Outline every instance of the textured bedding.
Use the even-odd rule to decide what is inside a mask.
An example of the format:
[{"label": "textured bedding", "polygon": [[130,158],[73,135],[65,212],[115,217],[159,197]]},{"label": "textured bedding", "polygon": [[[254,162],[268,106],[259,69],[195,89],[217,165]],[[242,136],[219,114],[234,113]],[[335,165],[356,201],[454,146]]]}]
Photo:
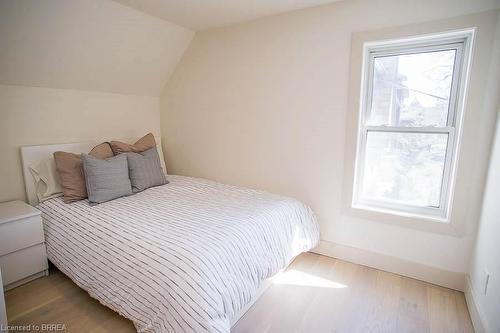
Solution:
[{"label": "textured bedding", "polygon": [[48,257],[59,269],[100,302],[133,321],[139,332],[230,332],[230,320],[255,294],[261,282],[286,267],[295,256],[314,247],[319,240],[319,229],[312,210],[296,200],[259,191],[236,187],[200,179],[168,175],[169,184],[148,189],[143,192],[90,207],[87,199],[67,205],[59,197],[41,203],[38,207],[42,212]]}]

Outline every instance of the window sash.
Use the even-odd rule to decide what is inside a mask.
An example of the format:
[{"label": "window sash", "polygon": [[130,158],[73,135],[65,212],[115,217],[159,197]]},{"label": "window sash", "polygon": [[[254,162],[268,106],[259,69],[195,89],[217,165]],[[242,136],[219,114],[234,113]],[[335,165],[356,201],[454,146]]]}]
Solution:
[{"label": "window sash", "polygon": [[[410,216],[421,216],[441,221],[447,221],[451,204],[452,186],[457,142],[456,131],[458,120],[458,106],[460,85],[462,80],[465,43],[467,42],[466,38],[462,37],[450,41],[436,40],[410,44],[406,43],[399,44],[368,47],[364,60],[365,73],[362,88],[364,92],[362,96],[358,133],[358,146],[356,158],[352,206],[356,208],[393,213]],[[365,124],[371,110],[373,93],[374,61],[376,57],[443,51],[456,50],[448,109],[447,121],[446,126],[408,127],[384,125],[380,126],[369,126]],[[447,134],[447,142],[439,202],[439,207],[425,207],[401,203],[396,201],[367,199],[362,197],[362,191],[364,172],[365,156],[368,132],[418,133],[438,133]]]},{"label": "window sash", "polygon": [[[355,179],[354,196],[355,200],[353,206],[359,208],[378,210],[375,208],[392,210],[420,215],[433,216],[440,220],[444,220],[448,209],[449,199],[449,191],[451,171],[452,168],[453,144],[455,137],[455,128],[451,127],[435,128],[409,128],[377,126],[367,126],[362,129],[360,147],[358,155],[357,171],[358,175]],[[448,134],[447,142],[441,187],[439,203],[440,207],[425,206],[427,207],[406,204],[396,201],[368,199],[362,197],[362,186],[364,182],[365,158],[367,139],[369,131],[376,132],[399,133]]]},{"label": "window sash", "polygon": [[453,71],[452,76],[452,83],[450,93],[450,98],[448,107],[447,126],[456,126],[457,92],[459,86],[463,56],[464,42],[462,42],[449,43],[418,47],[410,46],[405,47],[401,46],[378,51],[374,50],[369,51],[369,55],[367,73],[367,79],[365,85],[364,107],[361,116],[362,124],[364,127],[367,118],[372,106],[374,74],[374,61],[376,57],[387,56],[393,56],[422,53],[443,51],[452,50],[456,51]]}]

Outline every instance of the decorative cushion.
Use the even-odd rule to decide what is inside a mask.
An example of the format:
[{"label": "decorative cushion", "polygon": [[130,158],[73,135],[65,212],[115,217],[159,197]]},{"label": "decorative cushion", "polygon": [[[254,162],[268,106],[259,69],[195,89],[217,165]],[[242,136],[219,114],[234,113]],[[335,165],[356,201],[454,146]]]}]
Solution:
[{"label": "decorative cushion", "polygon": [[[64,202],[69,203],[81,200],[87,198],[87,193],[85,181],[85,177],[83,167],[82,160],[80,155],[66,152],[59,151],[54,153],[54,158],[57,172],[59,177],[59,181],[62,188]],[[104,159],[114,156],[109,143],[102,143],[92,149],[89,154],[97,158]]]},{"label": "decorative cushion", "polygon": [[58,197],[63,195],[62,188],[58,179],[57,172],[54,159],[53,157],[48,157],[30,166],[29,169],[35,181],[36,193],[39,203],[52,198]]},{"label": "decorative cushion", "polygon": [[135,193],[139,192],[151,187],[167,184],[168,182],[162,169],[160,159],[156,147],[150,149],[140,153],[124,153],[127,157],[128,161],[129,175],[132,187],[132,191]]},{"label": "decorative cushion", "polygon": [[109,143],[114,154],[114,155],[118,155],[118,154],[130,152],[139,153],[155,147],[156,145],[155,139],[152,133],[148,133],[143,137],[133,144],[130,144],[118,141],[112,141]]},{"label": "decorative cushion", "polygon": [[93,156],[100,159],[105,159],[114,156],[113,152],[109,143],[108,142],[104,142],[94,147],[89,153],[89,155]]},{"label": "decorative cushion", "polygon": [[88,154],[82,154],[81,158],[83,162],[83,167],[85,175],[85,180],[89,202],[93,204],[101,203],[124,196],[132,194],[131,184],[128,173],[127,155],[120,155],[103,160],[94,157]]},{"label": "decorative cushion", "polygon": [[156,143],[153,133],[148,133],[143,137],[133,144],[130,144],[118,141],[112,141],[109,143],[113,151],[114,155],[119,155],[117,154],[131,152],[140,153],[156,146],[157,151],[159,156],[161,165],[164,173],[166,174],[167,172],[162,149],[161,142]]}]

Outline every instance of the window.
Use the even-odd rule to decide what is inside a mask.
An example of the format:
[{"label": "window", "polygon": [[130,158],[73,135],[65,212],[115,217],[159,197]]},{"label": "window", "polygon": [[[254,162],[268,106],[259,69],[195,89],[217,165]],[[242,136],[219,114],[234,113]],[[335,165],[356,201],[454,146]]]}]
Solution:
[{"label": "window", "polygon": [[425,217],[442,221],[448,221],[453,188],[462,113],[463,107],[471,41],[474,30],[385,42],[365,43],[359,129],[353,197],[353,207],[411,216]]}]

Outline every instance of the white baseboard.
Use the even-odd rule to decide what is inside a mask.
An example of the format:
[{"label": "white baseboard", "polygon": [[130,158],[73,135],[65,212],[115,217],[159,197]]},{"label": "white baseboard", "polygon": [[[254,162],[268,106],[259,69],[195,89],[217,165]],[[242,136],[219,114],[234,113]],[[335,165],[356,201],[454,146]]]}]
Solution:
[{"label": "white baseboard", "polygon": [[485,320],[483,320],[483,316],[479,306],[476,300],[477,298],[475,293],[469,276],[467,276],[465,283],[465,290],[464,292],[467,305],[473,325],[475,333],[488,333],[492,331],[489,329]]},{"label": "white baseboard", "polygon": [[332,257],[362,265],[394,273],[460,291],[464,291],[465,283],[465,274],[446,270],[431,266],[387,255],[325,241],[321,241],[318,247],[312,250],[312,252]]},{"label": "white baseboard", "polygon": [[29,276],[17,281],[16,281],[4,286],[4,290],[7,291],[32,281],[41,277],[48,276],[48,269],[42,271]]}]

